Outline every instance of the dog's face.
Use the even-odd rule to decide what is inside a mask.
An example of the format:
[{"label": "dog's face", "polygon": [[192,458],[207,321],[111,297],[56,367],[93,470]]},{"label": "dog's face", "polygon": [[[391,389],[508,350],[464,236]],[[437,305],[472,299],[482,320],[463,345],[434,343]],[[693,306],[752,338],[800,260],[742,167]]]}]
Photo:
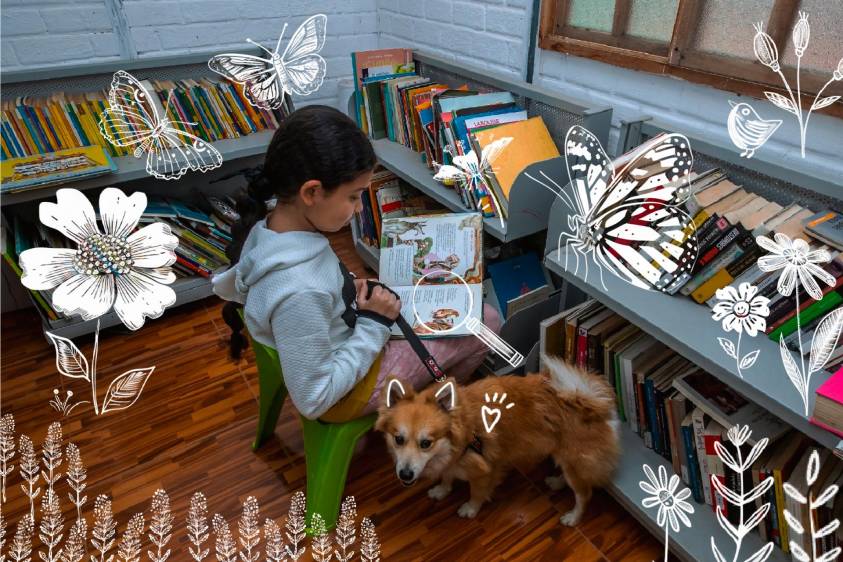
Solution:
[{"label": "dog's face", "polygon": [[451,428],[450,413],[456,405],[457,394],[453,381],[434,385],[417,394],[408,386],[406,390],[398,379],[390,379],[381,405],[375,429],[384,433],[387,445],[395,462],[396,475],[405,486],[411,486],[421,477],[436,478],[450,462],[452,455],[450,434]]}]

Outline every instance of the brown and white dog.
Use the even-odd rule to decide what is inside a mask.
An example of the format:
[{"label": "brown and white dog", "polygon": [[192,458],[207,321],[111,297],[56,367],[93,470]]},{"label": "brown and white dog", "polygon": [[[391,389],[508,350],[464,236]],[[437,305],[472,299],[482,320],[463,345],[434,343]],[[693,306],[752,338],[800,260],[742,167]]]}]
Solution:
[{"label": "brown and white dog", "polygon": [[470,483],[470,500],[460,507],[458,513],[462,517],[473,518],[512,467],[527,469],[550,456],[563,474],[544,480],[555,491],[569,485],[576,497],[576,506],[559,520],[570,527],[579,523],[592,494],[592,488],[607,485],[620,459],[619,430],[613,389],[604,378],[570,366],[557,358],[545,357],[549,373],[486,378],[464,387],[457,387],[452,380],[431,386],[417,393],[391,378],[374,428],[384,433],[399,479],[408,487],[422,478],[442,481],[428,491],[428,495],[437,501],[450,494],[455,478]]}]

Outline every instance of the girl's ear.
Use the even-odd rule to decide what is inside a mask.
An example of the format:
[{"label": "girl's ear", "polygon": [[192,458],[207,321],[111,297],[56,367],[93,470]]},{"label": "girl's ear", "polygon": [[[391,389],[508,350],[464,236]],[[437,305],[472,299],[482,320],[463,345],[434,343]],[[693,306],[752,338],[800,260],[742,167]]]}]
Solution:
[{"label": "girl's ear", "polygon": [[308,180],[302,184],[299,190],[299,194],[306,205],[310,206],[314,204],[316,200],[316,195],[322,191],[322,183],[318,180]]},{"label": "girl's ear", "polygon": [[454,379],[449,379],[439,387],[434,396],[435,401],[446,411],[451,411],[456,407],[457,401],[457,395]]},{"label": "girl's ear", "polygon": [[394,377],[388,378],[387,389],[384,395],[385,399],[385,405],[387,409],[392,407],[399,401],[406,398],[411,398],[414,394],[412,387],[406,389],[399,379]]}]

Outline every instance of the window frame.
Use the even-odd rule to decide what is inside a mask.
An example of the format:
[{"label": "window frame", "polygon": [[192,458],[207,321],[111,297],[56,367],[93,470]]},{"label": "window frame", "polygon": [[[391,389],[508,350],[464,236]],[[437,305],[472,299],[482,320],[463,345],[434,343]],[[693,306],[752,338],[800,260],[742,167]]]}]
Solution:
[{"label": "window frame", "polygon": [[[765,100],[764,91],[772,91],[789,97],[778,76],[755,59],[747,60],[696,51],[691,47],[704,0],[679,0],[670,42],[666,44],[625,35],[633,0],[616,0],[611,33],[566,26],[571,0],[542,0],[539,27],[539,48],[587,58],[622,67],[670,76]],[[764,28],[774,41],[780,53],[784,51],[789,35],[798,15],[799,0],[775,0]],[[821,73],[801,68],[802,108],[809,107],[817,91],[829,78],[834,69]],[[843,103],[839,102],[815,111],[843,119]],[[843,95],[843,81],[835,81],[824,90],[823,95]],[[791,85],[796,83],[796,68],[782,65],[782,71]]]}]

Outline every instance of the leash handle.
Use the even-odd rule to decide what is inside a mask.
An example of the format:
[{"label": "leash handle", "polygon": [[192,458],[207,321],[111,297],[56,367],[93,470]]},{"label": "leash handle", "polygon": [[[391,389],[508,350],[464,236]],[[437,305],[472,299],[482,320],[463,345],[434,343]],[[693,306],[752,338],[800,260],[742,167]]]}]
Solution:
[{"label": "leash handle", "polygon": [[[395,321],[412,348],[423,364],[432,378],[437,382],[444,382],[447,376],[435,359],[429,352],[413,329],[403,316],[400,313],[398,317]],[[400,299],[399,295],[394,291],[384,284],[373,280],[367,280],[368,291],[367,298],[370,298],[374,287],[379,286],[387,290]]]}]

